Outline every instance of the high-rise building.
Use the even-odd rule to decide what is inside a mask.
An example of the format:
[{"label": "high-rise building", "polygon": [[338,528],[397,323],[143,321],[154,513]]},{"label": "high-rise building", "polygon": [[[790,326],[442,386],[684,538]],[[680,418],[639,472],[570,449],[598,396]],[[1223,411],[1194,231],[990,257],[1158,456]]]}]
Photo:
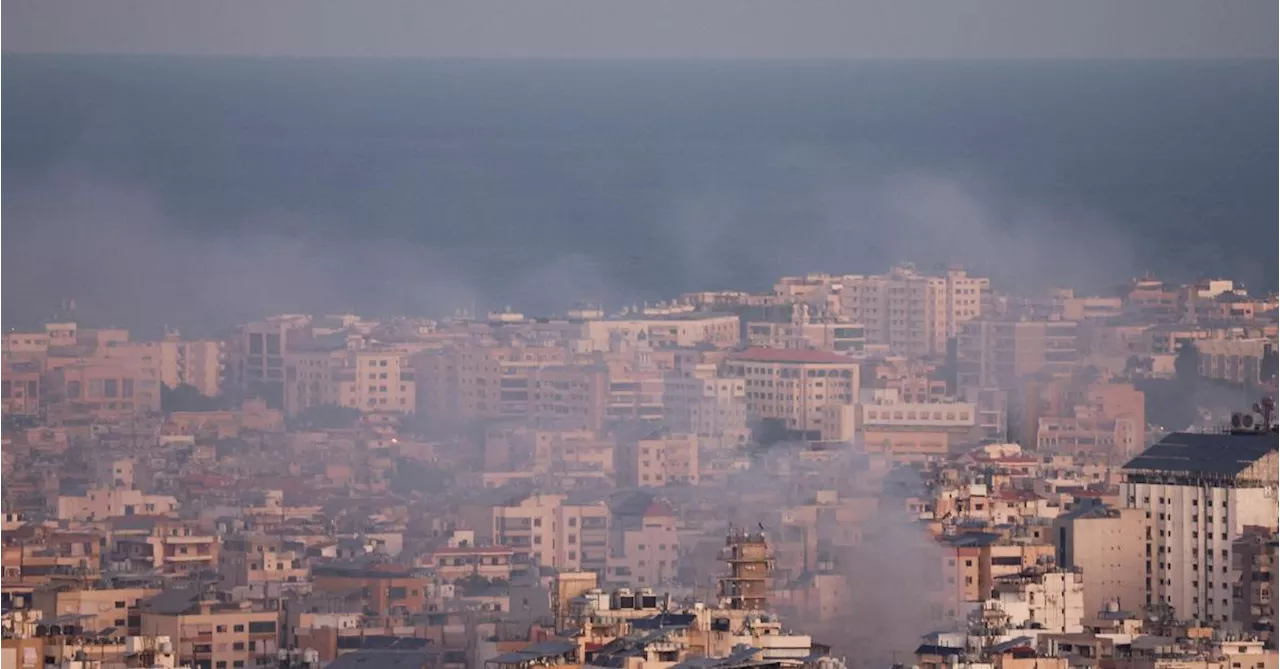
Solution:
[{"label": "high-rise building", "polygon": [[1054,538],[1058,566],[1078,569],[1083,573],[1084,618],[1086,622],[1094,621],[1110,602],[1117,602],[1122,610],[1139,613],[1146,605],[1146,563],[1149,558],[1146,553],[1147,539],[1151,524],[1144,511],[1136,508],[1113,508],[1098,504],[1085,504],[1054,519]]},{"label": "high-rise building", "polygon": [[828,408],[852,407],[857,403],[860,386],[859,362],[847,357],[828,352],[791,349],[751,348],[726,358],[725,376],[744,379],[748,415],[751,419],[776,421],[782,428],[807,440],[823,440],[825,435],[847,432],[829,422],[847,413],[847,419],[852,421],[853,412],[828,412]]},{"label": "high-rise building", "polygon": [[958,336],[956,350],[958,388],[997,388],[1010,389],[1022,378],[1039,372],[1068,373],[1078,361],[1076,323],[1069,321],[1008,321],[974,320],[964,323]]},{"label": "high-rise building", "polygon": [[1172,433],[1124,466],[1124,494],[1128,507],[1142,510],[1149,517],[1151,534],[1147,535],[1146,596],[1147,607],[1170,607],[1176,619],[1206,622],[1230,622],[1236,617],[1232,604],[1234,542],[1248,526],[1277,527],[1277,489],[1279,464],[1276,432],[1268,430],[1220,434]]}]

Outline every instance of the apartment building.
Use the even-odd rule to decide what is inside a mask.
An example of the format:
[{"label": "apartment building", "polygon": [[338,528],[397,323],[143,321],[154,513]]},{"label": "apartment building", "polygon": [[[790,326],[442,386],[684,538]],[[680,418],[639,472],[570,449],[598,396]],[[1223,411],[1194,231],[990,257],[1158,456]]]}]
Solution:
[{"label": "apartment building", "polygon": [[284,409],[284,390],[286,374],[285,353],[296,328],[300,333],[309,321],[306,317],[286,316],[243,325],[227,345],[227,359],[230,365],[230,375],[241,390],[250,396],[259,397],[266,400],[271,409]]},{"label": "apartment building", "polygon": [[1053,528],[1057,565],[1080,570],[1083,578],[1084,616],[1087,625],[1099,624],[1098,615],[1107,609],[1110,602],[1117,602],[1121,610],[1140,611],[1146,603],[1147,561],[1151,558],[1146,554],[1147,538],[1152,526],[1144,511],[1136,508],[1113,508],[1099,504],[1084,504],[1054,519]]},{"label": "apartment building", "polygon": [[1244,532],[1234,542],[1232,572],[1237,577],[1233,592],[1234,619],[1245,633],[1257,634],[1272,648],[1276,648],[1277,614],[1277,586],[1280,582],[1280,571],[1277,567],[1277,533],[1276,528],[1246,527]]},{"label": "apartment building", "polygon": [[612,512],[612,524],[606,582],[620,586],[640,588],[662,584],[674,578],[678,571],[679,539],[676,530],[677,517],[673,509],[665,503],[641,494],[614,505]]},{"label": "apartment building", "polygon": [[176,498],[170,495],[156,494],[147,494],[140,490],[118,487],[90,488],[82,495],[61,495],[57,497],[56,511],[58,520],[83,521],[103,520],[112,517],[131,516],[162,516],[176,513],[178,506]]},{"label": "apartment building", "polygon": [[3,362],[3,380],[0,380],[0,415],[36,417],[42,414],[41,398],[42,378],[41,364],[37,361],[24,359],[16,360],[6,357]]},{"label": "apartment building", "polygon": [[745,379],[720,376],[714,363],[698,363],[690,368],[673,370],[665,375],[663,399],[666,423],[675,431],[689,433],[697,436],[701,444],[717,449],[726,449],[744,445],[751,435],[748,424]]},{"label": "apartment building", "polygon": [[149,375],[115,360],[97,360],[92,359],[61,365],[46,376],[47,408],[50,422],[56,424],[71,421],[91,420],[98,421],[117,421],[126,419],[140,413],[157,412],[161,409],[158,383]]},{"label": "apartment building", "polygon": [[736,314],[675,309],[668,314],[656,313],[651,315],[641,314],[637,317],[623,317],[586,321],[581,326],[581,338],[588,341],[593,351],[608,351],[616,340],[646,341],[655,348],[666,346],[688,347],[703,344],[707,344],[719,348],[735,348],[741,342],[740,319]]},{"label": "apartment building", "polygon": [[214,340],[183,341],[177,332],[169,332],[159,344],[160,374],[160,382],[172,388],[181,385],[189,385],[195,388],[203,395],[210,397],[217,396],[221,389],[226,357],[223,342]]},{"label": "apartment building", "polygon": [[[803,439],[816,440],[839,430],[839,426],[824,424],[824,410],[830,407],[852,407],[857,401],[860,385],[859,364],[852,359],[828,352],[787,349],[750,348],[745,351],[728,356],[723,367],[725,377],[743,379],[749,418],[753,421],[771,420]],[[829,424],[833,416],[825,416]]]},{"label": "apartment building", "polygon": [[540,368],[568,363],[565,348],[560,346],[507,346],[465,344],[425,352],[414,357],[413,364],[422,382],[420,392],[422,409],[431,416],[447,420],[465,421],[500,418],[527,418],[535,411],[536,377]]},{"label": "apartment building", "polygon": [[796,307],[801,313],[799,322],[766,322],[752,321],[747,324],[748,345],[754,347],[809,349],[848,354],[858,354],[864,351],[867,339],[865,328],[860,323],[848,322],[812,322],[807,318],[808,305],[798,303]]},{"label": "apartment building", "polygon": [[309,587],[310,573],[301,544],[287,544],[280,537],[262,534],[243,534],[223,538],[218,557],[218,571],[225,585],[231,587],[248,587],[262,592],[268,582],[287,588]]},{"label": "apartment building", "polygon": [[140,627],[143,635],[168,637],[173,640],[179,663],[188,666],[210,668],[248,668],[269,665],[277,661],[279,646],[279,613],[274,610],[257,610],[249,602],[221,603],[194,588],[170,588],[140,604]]},{"label": "apartment building", "polygon": [[623,370],[611,366],[609,381],[609,394],[606,410],[606,419],[611,422],[636,420],[645,421],[661,421],[664,417],[664,374],[656,369],[631,369]]},{"label": "apartment building", "polygon": [[386,616],[396,612],[412,614],[425,612],[427,608],[427,595],[431,580],[424,575],[420,575],[403,566],[386,562],[345,561],[313,565],[311,572],[313,593],[323,596],[345,597],[358,592],[363,610],[373,615]]},{"label": "apartment building", "polygon": [[656,434],[648,437],[619,444],[618,451],[619,460],[618,479],[624,485],[636,487],[657,487],[676,484],[698,484],[699,478],[698,438],[690,434]]},{"label": "apartment building", "polygon": [[307,342],[293,345],[284,355],[285,362],[284,415],[294,416],[310,408],[325,405],[343,405],[338,381],[339,371],[347,360],[347,349],[345,343],[339,342],[324,343],[316,342]]},{"label": "apartment building", "polygon": [[403,351],[378,349],[355,351],[349,353],[342,368],[333,372],[337,387],[338,403],[342,406],[356,408],[366,413],[385,412],[407,414],[415,412],[417,407],[415,373],[408,364],[408,357]]},{"label": "apartment building", "polygon": [[59,588],[49,587],[36,590],[33,594],[33,608],[40,610],[46,619],[54,619],[66,616],[84,616],[79,624],[86,630],[105,630],[111,628],[132,634],[139,633],[140,621],[137,609],[140,602],[159,594],[160,589],[135,587],[125,588]]},{"label": "apartment building", "polygon": [[574,428],[598,431],[604,427],[606,420],[606,409],[610,396],[609,369],[604,365],[554,365],[539,369],[533,382],[532,414],[531,418],[538,422],[551,421]]},{"label": "apartment building", "polygon": [[1036,566],[1016,574],[997,577],[993,585],[992,602],[1007,615],[1009,624],[1026,629],[1034,628],[1052,634],[1074,634],[1083,632],[1083,619],[1085,615],[1084,581],[1080,572],[1069,569]]},{"label": "apartment building", "polygon": [[508,547],[512,550],[512,562],[516,565],[536,564],[564,570],[583,570],[604,572],[607,542],[608,509],[603,502],[574,502],[564,495],[537,495],[523,496],[489,504],[469,504],[462,507],[460,516],[467,526],[475,531],[477,542]]},{"label": "apartment building", "polygon": [[962,602],[982,602],[991,594],[996,579],[1005,576],[1015,576],[1054,557],[1055,550],[1053,544],[1013,541],[999,534],[987,532],[968,532],[942,539],[944,583],[949,595]]},{"label": "apartment building", "polygon": [[1030,375],[1042,372],[1057,374],[1070,372],[1078,360],[1077,343],[1077,323],[1068,321],[1007,321],[973,320],[963,324],[957,339],[956,351],[957,367],[957,387],[962,388],[1011,388],[1020,380]]},{"label": "apartment building", "polygon": [[860,401],[856,409],[858,432],[867,452],[880,454],[900,462],[944,459],[958,447],[974,444],[978,438],[977,428],[978,408],[975,404],[966,402],[907,402],[894,389],[862,391]]},{"label": "apartment building", "polygon": [[1280,466],[1274,432],[1250,432],[1231,434],[1172,433],[1124,466],[1124,494],[1128,508],[1140,509],[1151,518],[1151,533],[1147,539],[1149,558],[1146,587],[1146,606],[1166,605],[1172,607],[1178,618],[1227,623],[1234,621],[1232,564],[1235,541],[1249,526],[1276,528],[1277,488]]},{"label": "apartment building", "polygon": [[1135,456],[1146,444],[1145,395],[1131,384],[1096,382],[1081,389],[1080,384],[1070,379],[1059,379],[1048,383],[1029,382],[1023,390],[1029,395],[1018,404],[1018,424],[1024,428],[1036,428],[1034,438],[1026,443],[1035,443],[1039,449],[1060,453],[1071,453],[1112,459],[1119,463]]},{"label": "apartment building", "polygon": [[943,276],[931,276],[917,272],[913,266],[905,264],[894,267],[887,275],[850,275],[832,278],[830,290],[832,298],[829,302],[843,320],[864,324],[867,345],[883,346],[894,352],[912,355],[940,354],[946,352],[948,339],[957,335],[960,325],[981,315],[984,301],[990,289],[990,279],[970,276],[960,267],[949,268]]},{"label": "apartment building", "polygon": [[1201,376],[1248,388],[1255,388],[1261,384],[1264,367],[1264,360],[1276,352],[1276,341],[1264,338],[1230,339],[1201,339],[1195,343],[1198,356],[1198,371]]},{"label": "apartment building", "polygon": [[149,522],[150,528],[142,532],[116,533],[114,537],[114,553],[131,569],[138,572],[151,572],[167,574],[193,574],[205,571],[218,571],[220,544],[218,537],[205,533],[193,523],[175,520],[157,519]]}]

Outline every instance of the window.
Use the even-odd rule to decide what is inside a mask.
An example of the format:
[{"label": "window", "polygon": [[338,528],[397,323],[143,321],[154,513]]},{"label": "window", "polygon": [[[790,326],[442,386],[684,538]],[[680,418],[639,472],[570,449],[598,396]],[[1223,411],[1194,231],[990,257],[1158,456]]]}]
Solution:
[{"label": "window", "polygon": [[271,621],[249,622],[249,634],[261,634],[276,633],[276,622],[273,620]]},{"label": "window", "polygon": [[239,633],[241,633],[245,631],[245,626],[242,624],[237,624],[233,626],[233,631]]},{"label": "window", "polygon": [[219,625],[214,629],[218,633],[224,633],[228,630],[227,629],[225,625]]},{"label": "window", "polygon": [[232,649],[235,651],[243,651],[245,648],[245,642],[234,642],[232,645]]},{"label": "window", "polygon": [[127,606],[125,601],[120,600],[114,602],[114,608],[121,609],[126,608],[126,605]]}]

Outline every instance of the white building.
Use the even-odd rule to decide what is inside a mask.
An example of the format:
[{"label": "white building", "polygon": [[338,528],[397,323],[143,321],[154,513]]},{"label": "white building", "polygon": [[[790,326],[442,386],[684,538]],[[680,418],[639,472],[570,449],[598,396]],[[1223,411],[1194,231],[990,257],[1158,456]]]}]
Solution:
[{"label": "white building", "polygon": [[1232,542],[1248,526],[1277,527],[1277,482],[1278,478],[1277,437],[1275,431],[1222,434],[1173,433],[1124,466],[1126,505],[1144,510],[1151,523],[1147,540],[1147,606],[1168,605],[1177,619],[1210,622],[1232,622]]}]

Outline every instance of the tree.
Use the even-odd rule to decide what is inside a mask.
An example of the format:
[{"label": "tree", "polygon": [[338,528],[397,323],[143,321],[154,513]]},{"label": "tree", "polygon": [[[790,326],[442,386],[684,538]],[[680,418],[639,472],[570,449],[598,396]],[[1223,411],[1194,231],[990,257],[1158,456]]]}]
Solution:
[{"label": "tree", "polygon": [[196,387],[189,384],[180,384],[172,389],[167,385],[162,384],[161,391],[161,408],[164,413],[195,411],[215,411],[222,408],[222,404],[219,399],[202,394]]}]

